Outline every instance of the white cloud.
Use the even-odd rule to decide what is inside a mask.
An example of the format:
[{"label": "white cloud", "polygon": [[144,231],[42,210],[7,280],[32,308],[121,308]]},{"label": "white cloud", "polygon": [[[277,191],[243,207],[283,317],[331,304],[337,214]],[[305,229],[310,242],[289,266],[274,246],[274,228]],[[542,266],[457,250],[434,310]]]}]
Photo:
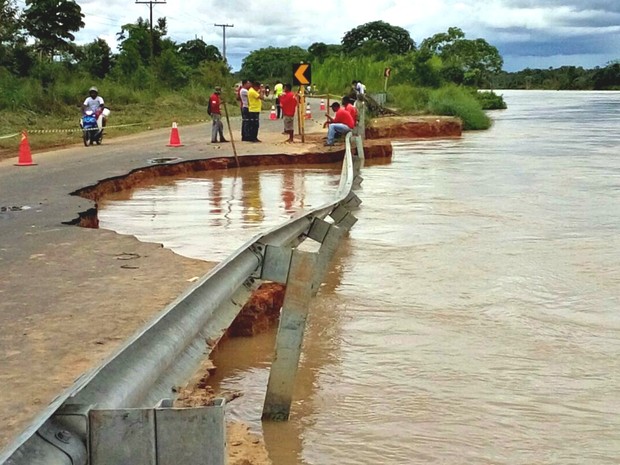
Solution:
[{"label": "white cloud", "polygon": [[[578,57],[590,66],[590,58],[608,61],[619,58],[617,49],[605,44],[617,44],[620,36],[620,7],[598,0],[493,0],[485,2],[470,0],[388,0],[373,3],[356,0],[318,0],[303,2],[289,0],[267,1],[167,0],[165,4],[154,4],[153,9],[154,18],[167,17],[169,37],[180,43],[198,37],[222,49],[222,28],[213,24],[234,24],[226,32],[228,59],[235,69],[239,68],[243,57],[253,50],[269,46],[281,47],[295,45],[306,47],[314,42],[339,43],[345,33],[355,27],[371,21],[380,20],[405,28],[416,42],[454,26],[462,29],[468,38],[483,38],[500,49],[506,59],[521,63],[539,56],[553,56],[554,63],[561,56]],[[137,4],[130,0],[78,0],[85,15],[86,27],[77,34],[79,44],[89,42],[98,37],[106,39],[112,47],[116,46],[115,37],[123,24],[135,22],[138,17],[149,18],[149,7],[145,4]],[[584,49],[584,42],[591,45],[591,53]],[[606,36],[606,42],[598,41],[601,36]],[[595,47],[603,47],[595,53]],[[23,7],[23,0],[17,2]]]}]

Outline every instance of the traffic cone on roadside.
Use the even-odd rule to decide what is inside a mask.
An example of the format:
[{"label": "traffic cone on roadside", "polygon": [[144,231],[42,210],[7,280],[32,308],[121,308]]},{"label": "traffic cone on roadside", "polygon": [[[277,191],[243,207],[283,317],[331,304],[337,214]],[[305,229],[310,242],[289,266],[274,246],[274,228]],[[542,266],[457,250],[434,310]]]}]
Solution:
[{"label": "traffic cone on roadside", "polygon": [[275,107],[275,106],[272,105],[270,115],[270,120],[276,120],[277,118]]},{"label": "traffic cone on roadside", "polygon": [[320,105],[320,111],[325,111],[326,109],[325,105],[325,101],[322,99],[321,98]]},{"label": "traffic cone on roadside", "polygon": [[310,104],[307,104],[306,108],[305,117],[307,119],[311,119],[312,117],[310,106]]},{"label": "traffic cone on roadside", "polygon": [[181,143],[178,128],[176,122],[173,122],[171,132],[169,144],[167,144],[167,146],[172,147],[179,147],[184,145]]},{"label": "traffic cone on roadside", "polygon": [[22,131],[22,135],[20,144],[19,149],[19,154],[18,163],[15,164],[15,166],[29,166],[36,165],[36,163],[33,163],[31,151],[26,131]]}]

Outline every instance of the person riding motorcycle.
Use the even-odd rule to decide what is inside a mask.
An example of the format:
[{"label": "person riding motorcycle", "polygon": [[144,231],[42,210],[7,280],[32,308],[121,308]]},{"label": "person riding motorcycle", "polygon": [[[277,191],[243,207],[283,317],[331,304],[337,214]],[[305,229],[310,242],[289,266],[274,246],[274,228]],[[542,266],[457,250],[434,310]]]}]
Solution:
[{"label": "person riding motorcycle", "polygon": [[107,111],[104,106],[104,101],[102,97],[98,95],[98,89],[94,86],[89,89],[89,97],[86,98],[82,106],[83,113],[89,110],[95,114],[99,128],[102,129],[106,124]]}]

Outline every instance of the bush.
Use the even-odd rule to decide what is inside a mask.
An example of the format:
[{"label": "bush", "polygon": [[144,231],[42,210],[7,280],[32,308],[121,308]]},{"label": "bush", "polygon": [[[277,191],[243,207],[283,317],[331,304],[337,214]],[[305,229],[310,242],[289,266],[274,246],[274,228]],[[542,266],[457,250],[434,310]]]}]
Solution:
[{"label": "bush", "polygon": [[477,130],[488,129],[491,125],[491,119],[485,114],[477,100],[468,92],[462,88],[454,86],[447,86],[436,90],[431,91],[428,108],[431,113],[439,115],[454,116],[458,117],[463,121],[463,130]]},{"label": "bush", "polygon": [[493,91],[483,91],[479,92],[474,90],[472,94],[476,99],[480,103],[483,110],[493,110],[506,109],[507,105],[503,99],[503,96],[495,94]]},{"label": "bush", "polygon": [[405,113],[412,114],[422,114],[428,112],[428,105],[431,88],[415,87],[409,85],[401,84],[390,88],[387,97],[388,106],[393,107]]}]

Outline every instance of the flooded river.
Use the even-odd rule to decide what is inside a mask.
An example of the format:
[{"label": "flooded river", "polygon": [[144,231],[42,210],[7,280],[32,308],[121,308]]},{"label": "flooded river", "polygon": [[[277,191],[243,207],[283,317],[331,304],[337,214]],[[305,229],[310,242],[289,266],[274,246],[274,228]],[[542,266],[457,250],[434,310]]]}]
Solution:
[{"label": "flooded river", "polygon": [[[548,464],[616,464],[620,455],[620,120],[620,93],[505,91],[509,110],[493,113],[493,129],[446,140],[395,141],[392,161],[364,168],[359,219],[344,242],[324,285],[312,303],[290,422],[261,425],[260,418],[275,333],[231,341],[215,356],[217,387],[246,393],[228,405],[228,413],[263,433],[274,464]],[[335,192],[340,167],[266,168],[214,173],[200,179],[184,179],[132,193],[131,199],[109,201],[100,212],[100,226],[163,244],[184,255],[219,261],[259,231],[278,223],[293,211],[319,204]]]}]

